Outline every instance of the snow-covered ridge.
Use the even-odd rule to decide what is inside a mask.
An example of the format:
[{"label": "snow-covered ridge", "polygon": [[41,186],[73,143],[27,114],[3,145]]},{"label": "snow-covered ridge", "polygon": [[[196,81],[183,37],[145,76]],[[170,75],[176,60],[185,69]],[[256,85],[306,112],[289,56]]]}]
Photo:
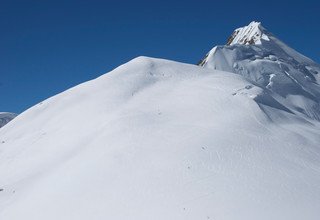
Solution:
[{"label": "snow-covered ridge", "polygon": [[4,112],[0,112],[0,128],[7,124],[9,122],[16,117],[16,114],[12,113]]},{"label": "snow-covered ridge", "polygon": [[236,29],[233,33],[229,38],[226,45],[242,44],[244,45],[261,44],[261,40],[269,40],[268,36],[265,32],[265,28],[262,27],[261,22],[252,21],[248,26]]}]

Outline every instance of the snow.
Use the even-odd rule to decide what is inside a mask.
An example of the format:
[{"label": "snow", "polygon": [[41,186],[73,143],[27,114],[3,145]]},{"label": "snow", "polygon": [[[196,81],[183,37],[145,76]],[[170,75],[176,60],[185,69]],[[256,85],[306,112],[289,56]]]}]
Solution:
[{"label": "snow", "polygon": [[7,124],[9,122],[16,117],[16,114],[7,112],[0,112],[0,128]]},{"label": "snow", "polygon": [[[213,61],[214,56],[210,53],[204,67],[147,57],[139,57],[94,80],[79,85],[40,103],[24,112],[0,130],[0,220],[13,220],[28,219],[37,220],[104,219],[121,220],[125,219],[154,220],[174,219],[179,220],[211,219],[220,220],[268,220],[272,219],[291,220],[318,220],[320,207],[320,121],[311,112],[301,113],[292,106],[310,111],[316,102],[299,89],[295,94],[290,90],[283,98],[278,90],[268,90],[267,86],[275,88],[289,84],[288,78],[275,71],[260,85],[254,76],[217,70],[219,63]],[[225,58],[223,65],[231,70],[250,67],[251,56],[243,54],[244,62],[232,63],[238,57],[227,48],[238,50],[239,44],[225,48],[218,46],[215,51]],[[307,82],[295,76],[290,66],[284,70],[290,74],[310,92],[316,92],[316,85],[310,88]],[[277,54],[268,54],[269,60],[265,59],[259,64],[264,65],[281,59]],[[317,71],[316,66],[306,58],[300,58],[307,62],[308,69]],[[250,48],[240,52],[253,52]],[[262,52],[255,55],[265,57]],[[297,87],[296,82],[290,82]]]}]

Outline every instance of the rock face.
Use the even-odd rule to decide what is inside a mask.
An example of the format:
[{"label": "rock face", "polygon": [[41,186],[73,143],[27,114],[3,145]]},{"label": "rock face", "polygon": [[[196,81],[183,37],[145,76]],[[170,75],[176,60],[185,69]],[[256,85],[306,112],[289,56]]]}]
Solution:
[{"label": "rock face", "polygon": [[7,124],[9,122],[16,117],[16,114],[12,113],[4,112],[0,112],[0,128]]},{"label": "rock face", "polygon": [[245,78],[254,85],[261,89],[261,93],[256,99],[258,103],[263,103],[272,107],[280,108],[293,114],[302,115],[315,119],[320,120],[320,85],[320,66],[310,59],[297,52],[285,44],[268,31],[258,22],[251,22],[249,25],[235,30],[225,46],[215,46],[198,65],[208,68],[230,72],[238,74]]}]

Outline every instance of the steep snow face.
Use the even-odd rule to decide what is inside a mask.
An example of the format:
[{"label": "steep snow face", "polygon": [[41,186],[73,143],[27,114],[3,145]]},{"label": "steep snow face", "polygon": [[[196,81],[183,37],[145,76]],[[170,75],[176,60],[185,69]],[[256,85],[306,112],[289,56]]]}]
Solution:
[{"label": "steep snow face", "polygon": [[229,220],[268,220],[272,219],[295,220],[318,220],[320,207],[320,126],[318,121],[292,114],[278,109],[265,106],[279,120],[272,122],[259,107],[254,99],[263,90],[239,75],[196,66],[163,60],[140,57],[96,79],[80,85],[42,102],[28,110],[0,130],[0,220],[19,220],[23,219],[42,220],[98,219],[181,220],[210,219]]},{"label": "steep snow face", "polygon": [[0,128],[7,124],[9,122],[14,118],[16,117],[16,114],[12,113],[4,112],[0,112]]},{"label": "steep snow face", "polygon": [[320,120],[320,75],[320,66],[313,61],[297,52],[286,45],[275,37],[257,22],[252,22],[248,26],[236,30],[229,40],[228,45],[214,47],[207,55],[200,65],[206,68],[221,70],[238,74],[242,76],[253,84],[261,88],[262,93],[257,98],[258,103],[264,103],[272,107],[279,108],[291,113],[304,116],[315,119]]},{"label": "steep snow face", "polygon": [[245,45],[254,44],[261,44],[261,40],[266,40],[268,42],[269,38],[267,34],[265,34],[265,29],[262,27],[260,22],[257,22],[253,21],[247,26],[240,28],[236,29],[233,33],[229,38],[227,42],[227,45],[241,44]]}]

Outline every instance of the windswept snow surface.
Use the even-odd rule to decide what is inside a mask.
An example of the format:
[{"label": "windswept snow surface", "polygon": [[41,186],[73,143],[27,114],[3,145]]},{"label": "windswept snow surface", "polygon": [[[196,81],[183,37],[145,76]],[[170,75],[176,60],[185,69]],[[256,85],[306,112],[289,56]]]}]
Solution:
[{"label": "windswept snow surface", "polygon": [[58,220],[82,219],[109,220],[199,220],[203,219],[226,220],[318,220],[320,212],[320,125],[318,121],[303,115],[297,115],[275,108],[268,109],[278,120],[270,120],[254,99],[262,90],[239,75],[182,63],[143,57],[139,57],[98,78],[75,87],[40,103],[23,113],[0,131],[0,206],[0,220]]},{"label": "windswept snow surface", "polygon": [[9,122],[16,117],[16,114],[12,113],[4,112],[0,112],[0,128],[7,124]]},{"label": "windswept snow surface", "polygon": [[214,47],[199,64],[203,67],[235,73],[242,76],[254,85],[258,87],[261,91],[256,98],[257,102],[271,119],[274,115],[264,106],[281,109],[293,114],[306,116],[312,119],[320,120],[320,65],[289,47],[269,32],[258,22],[251,22],[249,25],[242,28],[236,29],[229,39],[227,45]]}]

